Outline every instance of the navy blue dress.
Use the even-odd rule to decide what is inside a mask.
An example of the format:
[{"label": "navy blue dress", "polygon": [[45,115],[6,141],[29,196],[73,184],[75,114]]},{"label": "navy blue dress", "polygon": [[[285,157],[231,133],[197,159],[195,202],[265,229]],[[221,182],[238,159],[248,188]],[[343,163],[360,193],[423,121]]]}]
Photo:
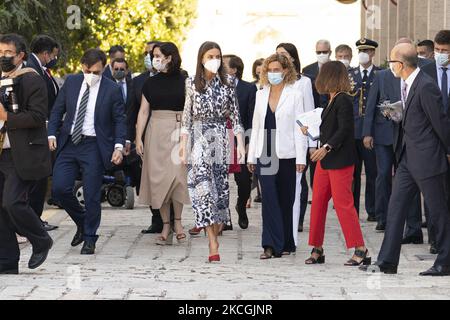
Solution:
[{"label": "navy blue dress", "polygon": [[263,220],[262,235],[262,247],[265,249],[271,247],[276,255],[281,255],[282,252],[295,252],[296,249],[293,237],[293,207],[295,200],[296,174],[296,159],[278,159],[276,152],[276,119],[275,114],[268,105],[265,121],[265,128],[266,132],[263,152],[261,158],[258,158],[256,172],[261,185],[262,201],[262,216]]}]

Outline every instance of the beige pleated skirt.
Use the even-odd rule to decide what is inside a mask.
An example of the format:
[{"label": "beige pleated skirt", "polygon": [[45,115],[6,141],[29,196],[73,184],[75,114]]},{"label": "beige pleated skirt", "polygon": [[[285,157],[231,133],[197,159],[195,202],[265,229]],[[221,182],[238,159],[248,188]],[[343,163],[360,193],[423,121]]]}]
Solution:
[{"label": "beige pleated skirt", "polygon": [[169,203],[173,200],[185,204],[190,204],[187,186],[187,171],[186,166],[180,163],[178,154],[179,150],[182,112],[168,111],[152,111],[151,118],[148,125],[145,136],[141,183],[139,199],[139,203],[151,206],[154,209],[160,209],[164,203]]}]

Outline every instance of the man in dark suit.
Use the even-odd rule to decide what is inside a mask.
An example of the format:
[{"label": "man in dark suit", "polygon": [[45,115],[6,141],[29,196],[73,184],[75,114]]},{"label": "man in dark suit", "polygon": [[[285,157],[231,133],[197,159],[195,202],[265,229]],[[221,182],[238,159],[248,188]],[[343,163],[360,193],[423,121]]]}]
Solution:
[{"label": "man in dark suit", "polygon": [[[55,200],[60,202],[77,226],[77,231],[71,245],[76,246],[85,241],[80,254],[95,254],[95,244],[98,238],[96,233],[101,221],[101,189],[104,172],[114,164],[120,164],[126,137],[126,122],[123,96],[120,88],[117,84],[102,76],[102,72],[106,63],[106,56],[101,50],[95,49],[87,50],[81,60],[83,74],[68,77],[57,98],[50,117],[48,132],[48,142],[51,151],[57,150],[57,154],[53,174],[52,194]],[[82,177],[85,203],[85,209],[82,208],[73,193],[74,184],[81,172]]]},{"label": "man in dark suit", "polygon": [[[422,71],[430,76],[440,88],[443,102],[442,107],[445,113],[449,116],[450,97],[449,93],[450,87],[450,30],[442,30],[435,37],[434,45],[436,61],[433,62],[423,67]],[[435,254],[437,252],[434,227],[429,223],[427,223],[430,245],[430,252]],[[425,212],[428,222],[429,212],[428,204],[425,204]],[[450,207],[450,197],[447,193],[448,203]],[[450,185],[450,170],[448,176],[448,182]]]},{"label": "man in dark suit", "polygon": [[401,96],[404,103],[403,114],[398,141],[394,144],[399,156],[399,163],[393,185],[392,194],[389,204],[385,236],[376,264],[370,267],[362,267],[361,270],[380,271],[386,273],[397,273],[400,256],[402,236],[408,208],[416,192],[420,190],[423,194],[425,200],[430,209],[430,221],[436,228],[436,240],[439,252],[436,260],[432,268],[419,274],[423,276],[441,276],[450,275],[450,217],[446,200],[446,175],[448,168],[447,154],[450,150],[450,129],[449,120],[440,107],[442,103],[441,91],[432,79],[418,68],[418,59],[416,49],[414,45],[402,43],[398,45],[392,50],[390,60],[390,67],[393,73],[402,79],[402,85]]},{"label": "man in dark suit", "polygon": [[[51,172],[50,153],[46,143],[47,93],[46,84],[34,70],[23,68],[23,62],[26,56],[26,45],[22,37],[14,34],[0,35],[0,65],[2,80],[15,78],[16,82],[11,93],[4,85],[0,83],[0,274],[17,274],[20,252],[16,237],[17,233],[27,238],[32,245],[33,251],[28,266],[32,269],[39,267],[46,259],[53,242],[28,201],[29,194],[36,181],[49,176]],[[13,108],[17,102],[18,110]]]},{"label": "man in dark suit", "polygon": [[[50,69],[55,67],[58,60],[58,56],[60,48],[57,42],[49,36],[43,35],[39,35],[34,38],[31,44],[31,52],[32,52],[27,61],[27,67],[33,68],[45,81],[47,86],[48,100],[48,115],[50,113],[59,91],[59,87],[52,75]],[[38,181],[30,194],[30,199],[31,205],[36,213],[37,213],[40,218],[42,215],[47,191],[48,181],[47,177]],[[48,232],[58,228],[57,226],[50,225],[47,221],[43,221],[43,225]]]},{"label": "man in dark suit", "polygon": [[[109,64],[105,66],[104,72],[103,73],[103,77],[107,78],[111,80],[114,80],[113,75],[112,62],[116,59],[125,59],[125,51],[124,47],[119,45],[115,45],[110,48],[108,52],[109,56]],[[128,74],[127,75],[127,80],[131,80],[131,73],[130,73]]]},{"label": "man in dark suit", "polygon": [[[375,77],[374,82],[369,94],[363,129],[364,145],[367,150],[375,150],[377,169],[377,174],[375,188],[375,214],[378,222],[376,230],[381,231],[385,230],[388,205],[391,194],[392,186],[392,168],[395,167],[394,143],[398,134],[398,125],[391,120],[383,116],[381,112],[377,107],[380,103],[387,101],[393,103],[401,101],[401,85],[400,78],[396,78],[390,70],[381,70]],[[419,191],[415,196],[408,211],[408,214],[404,237],[402,244],[423,244],[423,234],[421,228],[422,218],[421,199]],[[406,38],[402,38],[395,44],[405,43],[412,44],[411,40]],[[429,63],[426,59],[419,58],[419,68]]]},{"label": "man in dark suit", "polygon": [[322,65],[329,61],[332,53],[330,41],[326,40],[319,40],[316,44],[316,48],[317,62],[307,66],[303,70],[303,74],[310,78],[312,82],[313,91],[315,106],[317,108],[324,108],[328,105],[329,99],[328,95],[320,95],[317,91],[315,85],[315,81],[319,73],[320,69]]},{"label": "man in dark suit", "polygon": [[368,97],[376,75],[381,69],[373,64],[373,60],[378,43],[369,39],[364,38],[356,42],[359,53],[359,66],[348,71],[352,83],[354,98],[354,109],[355,135],[357,154],[357,160],[354,173],[354,201],[356,209],[359,215],[360,209],[361,175],[364,162],[366,178],[365,199],[365,206],[368,216],[368,221],[372,222],[376,222],[375,211],[375,185],[377,174],[375,151],[364,148],[362,131],[365,117]]},{"label": "man in dark suit", "polygon": [[[229,75],[234,76],[239,107],[241,122],[245,131],[250,130],[254,112],[257,87],[253,84],[242,80],[244,68],[244,63],[240,57],[233,55],[224,55],[224,64]],[[235,207],[239,217],[238,223],[241,229],[247,229],[249,223],[246,210],[246,206],[251,194],[251,173],[249,172],[246,164],[240,164],[241,169],[240,172],[234,174],[238,189],[238,197],[236,207]],[[246,139],[246,145],[250,142]]]}]

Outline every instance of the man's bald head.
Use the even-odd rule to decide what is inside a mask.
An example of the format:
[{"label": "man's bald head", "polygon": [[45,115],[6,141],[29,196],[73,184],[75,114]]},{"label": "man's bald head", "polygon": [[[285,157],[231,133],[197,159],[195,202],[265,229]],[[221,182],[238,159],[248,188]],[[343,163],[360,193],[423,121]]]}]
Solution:
[{"label": "man's bald head", "polygon": [[413,41],[411,39],[404,37],[402,38],[400,38],[396,43],[396,45],[403,44],[413,44]]},{"label": "man's bald head", "polygon": [[393,49],[391,53],[391,60],[394,60],[401,61],[405,67],[409,68],[416,69],[418,65],[418,57],[417,53],[416,48],[413,44],[406,43],[403,43],[396,45]]}]

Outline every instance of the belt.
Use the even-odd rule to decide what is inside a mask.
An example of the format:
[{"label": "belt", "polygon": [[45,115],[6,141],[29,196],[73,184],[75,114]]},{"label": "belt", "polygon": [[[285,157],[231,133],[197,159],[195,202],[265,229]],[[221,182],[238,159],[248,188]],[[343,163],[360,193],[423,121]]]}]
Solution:
[{"label": "belt", "polygon": [[[93,136],[81,135],[81,139],[84,140],[92,140],[96,139],[96,136]],[[69,135],[70,140],[72,139],[72,135]]]}]

